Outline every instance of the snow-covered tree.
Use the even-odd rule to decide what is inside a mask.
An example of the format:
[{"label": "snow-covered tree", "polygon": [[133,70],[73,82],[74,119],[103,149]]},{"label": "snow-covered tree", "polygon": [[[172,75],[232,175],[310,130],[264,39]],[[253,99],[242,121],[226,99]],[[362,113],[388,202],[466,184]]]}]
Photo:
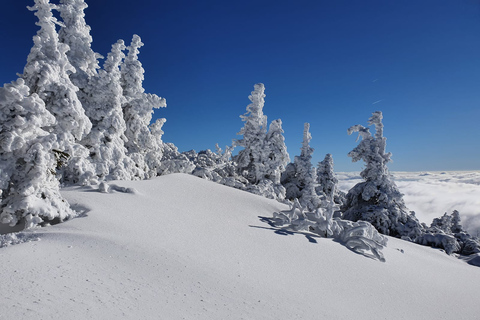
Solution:
[{"label": "snow-covered tree", "polygon": [[216,143],[216,151],[214,152],[209,149],[200,151],[198,153],[194,150],[181,153],[184,155],[195,165],[195,169],[193,170],[192,175],[211,181],[237,188],[244,189],[246,181],[237,175],[236,176],[235,164],[231,158],[233,147],[227,146],[224,152]]},{"label": "snow-covered tree", "polygon": [[415,239],[417,243],[434,247],[444,249],[447,254],[457,253],[465,255],[480,253],[480,239],[465,232],[460,224],[460,213],[455,209],[450,216],[446,213],[442,216],[433,220],[429,228],[427,228],[423,234]]},{"label": "snow-covered tree", "polygon": [[265,167],[266,171],[264,174],[264,178],[271,180],[275,184],[280,184],[281,175],[290,160],[284,140],[282,125],[282,121],[278,119],[271,122],[269,129],[266,135],[264,150],[266,152],[265,159],[269,159],[265,163]]},{"label": "snow-covered tree", "polygon": [[90,27],[86,24],[84,11],[88,6],[84,0],[60,0],[59,10],[63,23],[59,31],[59,41],[69,46],[70,49],[66,52],[69,61],[75,69],[74,73],[70,74],[70,78],[75,85],[79,88],[78,95],[81,102],[84,103],[86,98],[82,89],[86,88],[89,79],[97,74],[97,69],[99,69],[98,60],[102,56],[94,52],[90,46],[93,40],[90,34]]},{"label": "snow-covered tree", "polygon": [[75,72],[75,68],[69,63],[66,53],[69,49],[68,45],[60,42],[55,27],[57,22],[51,10],[58,7],[47,0],[35,0],[35,5],[27,8],[34,12],[38,19],[37,25],[41,28],[34,37],[34,45],[31,50],[22,77],[32,93],[37,93],[45,103],[46,109],[54,115],[56,121],[48,130],[56,136],[55,142],[52,147],[57,156],[68,158],[65,165],[58,170],[63,182],[74,183],[87,183],[94,173],[94,169],[87,159],[88,155],[88,150],[78,143],[91,130],[91,122],[85,114],[84,110],[76,94],[78,88],[70,81],[69,74]]},{"label": "snow-covered tree", "polygon": [[279,178],[289,160],[284,141],[283,132],[280,119],[273,121],[267,133],[267,117],[263,114],[264,100],[265,96],[264,92],[265,88],[263,84],[256,84],[249,98],[252,103],[247,106],[247,111],[244,115],[240,116],[245,123],[244,126],[238,134],[243,135],[242,139],[236,141],[234,145],[245,148],[236,155],[233,160],[237,165],[237,174],[247,180],[247,185],[244,190],[271,198],[283,199],[285,196],[285,190],[279,182]]},{"label": "snow-covered tree", "polygon": [[455,209],[452,213],[451,226],[450,230],[451,228],[452,233],[459,233],[464,231],[462,226],[460,223],[461,221],[459,212],[456,210]]},{"label": "snow-covered tree", "polygon": [[263,84],[256,84],[249,98],[252,103],[248,105],[245,114],[240,116],[245,123],[243,127],[238,134],[244,137],[236,141],[234,145],[245,148],[239,152],[235,159],[237,164],[237,169],[240,175],[244,176],[251,184],[256,184],[265,177],[261,176],[264,172],[262,155],[267,129],[267,118],[263,113],[264,100],[265,96],[264,92],[265,88]]},{"label": "snow-covered tree", "polygon": [[124,57],[123,51],[125,48],[124,42],[120,40],[112,46],[112,50],[108,55],[103,68],[96,75],[92,75],[84,92],[87,93],[88,98],[84,104],[86,114],[92,122],[92,128],[89,134],[82,140],[82,144],[86,146],[90,152],[90,158],[96,169],[96,175],[102,180],[129,180],[141,175],[135,164],[127,155],[127,151],[124,144],[126,139],[124,135],[126,128],[125,121],[123,117],[122,104],[124,100],[122,89],[120,85],[120,71],[119,67]]},{"label": "snow-covered tree", "polygon": [[[166,107],[166,100],[154,94],[146,94],[143,87],[144,71],[142,65],[138,59],[139,49],[143,44],[139,36],[134,34],[131,44],[128,48],[128,53],[121,67],[121,83],[125,100],[123,104],[123,112],[126,125],[125,135],[127,139],[125,145],[131,158],[133,159],[137,167],[144,172],[142,178],[149,178],[158,174],[160,170],[160,160],[162,157],[162,146],[158,144],[158,139],[154,137],[149,126],[152,119],[152,115],[155,109],[162,107]],[[161,128],[165,120],[159,118],[160,123],[156,126]]]},{"label": "snow-covered tree", "polygon": [[309,143],[312,137],[309,131],[310,126],[309,122],[304,124],[303,138],[300,156],[294,156],[294,162],[289,164],[282,176],[282,184],[286,189],[286,198],[292,200],[296,198],[300,198],[302,195],[302,191],[305,187],[305,184],[310,176],[312,167],[311,160],[314,149],[310,147]]},{"label": "snow-covered tree", "polygon": [[324,160],[318,163],[317,168],[317,177],[316,181],[318,185],[316,189],[318,194],[320,195],[324,194],[329,200],[333,195],[335,203],[340,205],[344,202],[346,194],[341,191],[337,189],[338,180],[334,172],[334,165],[333,158],[331,154],[326,154]]},{"label": "snow-covered tree", "polygon": [[354,163],[362,159],[365,163],[365,167],[360,175],[365,181],[357,184],[347,194],[345,203],[342,207],[344,219],[355,221],[361,220],[370,222],[380,232],[384,234],[399,237],[410,237],[412,240],[422,232],[422,227],[413,214],[408,214],[403,200],[403,196],[392,179],[388,170],[387,165],[391,157],[391,153],[386,153],[386,139],[383,134],[382,112],[376,110],[369,119],[369,125],[375,126],[375,136],[371,134],[369,129],[360,125],[355,125],[348,129],[349,134],[359,132],[360,143],[348,154]]},{"label": "snow-covered tree", "polygon": [[281,181],[286,190],[286,198],[290,200],[299,199],[301,205],[310,210],[314,210],[319,207],[321,203],[321,199],[316,190],[316,170],[312,165],[311,160],[314,149],[310,147],[310,142],[312,137],[309,131],[310,124],[305,122],[304,127],[301,151],[300,155],[294,157],[294,162],[287,165],[286,169],[282,175]]},{"label": "snow-covered tree", "polygon": [[68,204],[59,193],[59,184],[55,176],[56,160],[51,148],[56,143],[54,134],[49,134],[46,130],[55,123],[55,118],[45,107],[44,103],[35,92],[31,94],[23,79],[19,79],[0,88],[0,222],[13,226],[24,221],[27,228],[45,221],[57,220],[61,221],[74,215]]},{"label": "snow-covered tree", "polygon": [[436,218],[434,218],[431,224],[430,228],[436,228],[448,234],[452,233],[452,216],[445,213],[442,217]]}]

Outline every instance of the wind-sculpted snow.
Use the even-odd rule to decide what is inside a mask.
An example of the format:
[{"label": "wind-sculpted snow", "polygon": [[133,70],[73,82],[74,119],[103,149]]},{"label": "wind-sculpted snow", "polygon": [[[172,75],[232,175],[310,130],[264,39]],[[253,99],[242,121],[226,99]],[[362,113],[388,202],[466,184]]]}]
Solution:
[{"label": "wind-sculpted snow", "polygon": [[[331,237],[323,238],[310,231],[296,232],[271,227],[259,220],[259,216],[271,217],[273,212],[281,213],[289,209],[287,205],[184,174],[174,174],[141,181],[114,181],[119,187],[138,189],[138,194],[97,192],[91,187],[66,187],[61,192],[76,209],[88,208],[88,216],[52,226],[28,231],[42,240],[1,248],[0,319],[169,319],[221,320],[260,319],[264,320],[317,319],[399,320],[410,319],[478,319],[480,308],[478,303],[479,269],[437,250],[392,238],[382,250],[386,264],[352,252]],[[468,259],[473,265],[479,256],[475,256]]]},{"label": "wind-sculpted snow", "polygon": [[275,212],[273,216],[273,224],[278,227],[289,229],[296,231],[308,231],[326,238],[334,238],[351,250],[355,252],[380,261],[385,262],[385,259],[381,251],[387,244],[387,238],[379,233],[370,223],[363,221],[352,222],[338,218],[333,218],[333,206],[331,205],[325,209],[320,208],[313,212],[305,212],[305,208],[301,206],[298,200],[295,200],[290,210],[287,211]]}]

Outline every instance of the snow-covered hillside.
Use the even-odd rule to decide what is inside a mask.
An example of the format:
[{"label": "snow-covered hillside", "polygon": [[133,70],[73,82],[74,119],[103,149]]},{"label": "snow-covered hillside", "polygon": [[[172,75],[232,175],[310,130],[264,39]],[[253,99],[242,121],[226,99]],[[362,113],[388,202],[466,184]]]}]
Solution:
[{"label": "snow-covered hillside", "polygon": [[480,317],[478,290],[480,286],[480,269],[438,250],[391,238],[383,252],[386,259],[384,263],[356,254],[333,240],[297,233],[282,232],[271,228],[261,217],[272,217],[272,213],[289,208],[278,202],[184,174],[174,174],[143,181],[121,181],[112,183],[110,193],[103,193],[93,188],[70,187],[61,192],[76,210],[85,210],[85,216],[65,223],[32,231],[41,240],[1,248],[0,319],[272,319],[476,319]]}]

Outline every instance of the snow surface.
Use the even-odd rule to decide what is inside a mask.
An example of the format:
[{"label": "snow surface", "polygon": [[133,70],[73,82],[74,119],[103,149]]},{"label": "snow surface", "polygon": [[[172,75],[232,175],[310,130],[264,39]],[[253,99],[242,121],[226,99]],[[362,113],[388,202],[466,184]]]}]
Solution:
[{"label": "snow surface", "polygon": [[385,264],[354,253],[335,241],[303,234],[282,232],[271,228],[261,217],[271,218],[274,212],[288,209],[287,205],[185,174],[173,174],[144,181],[117,181],[109,187],[102,185],[102,191],[85,187],[70,187],[61,192],[75,208],[86,215],[61,224],[35,230],[34,235],[42,240],[0,248],[1,271],[0,300],[0,319],[400,319],[479,319],[478,291],[480,284],[480,269],[438,250],[391,238],[383,252],[386,259]]}]

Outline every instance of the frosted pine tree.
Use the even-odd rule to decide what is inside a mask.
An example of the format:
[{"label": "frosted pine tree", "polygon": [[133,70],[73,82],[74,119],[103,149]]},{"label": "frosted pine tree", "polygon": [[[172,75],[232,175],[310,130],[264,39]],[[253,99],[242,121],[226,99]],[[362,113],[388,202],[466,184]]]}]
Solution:
[{"label": "frosted pine tree", "polygon": [[265,96],[264,92],[265,88],[263,84],[256,84],[249,98],[252,103],[247,106],[247,111],[244,115],[240,116],[245,123],[244,126],[238,134],[243,135],[242,139],[236,141],[233,145],[243,147],[233,161],[237,163],[237,175],[246,179],[247,183],[244,189],[250,192],[271,198],[284,199],[285,195],[285,190],[279,182],[279,177],[288,161],[288,156],[284,142],[283,133],[280,120],[273,121],[267,133],[267,117],[263,114],[264,100]]},{"label": "frosted pine tree", "polygon": [[85,90],[89,97],[84,104],[86,114],[90,119],[92,123],[92,128],[89,134],[82,140],[82,144],[86,146],[90,152],[90,158],[95,167],[97,176],[102,180],[129,180],[140,174],[134,163],[127,155],[127,151],[124,144],[125,138],[124,133],[126,129],[125,121],[123,117],[122,104],[124,101],[122,89],[120,82],[120,71],[119,66],[125,56],[123,52],[125,46],[123,41],[121,40],[114,44],[104,64],[104,68],[95,75],[91,76],[90,80]]},{"label": "frosted pine tree", "polygon": [[334,172],[334,165],[333,158],[331,154],[327,154],[323,161],[319,162],[317,168],[317,177],[316,181],[318,185],[316,189],[319,195],[324,194],[328,200],[333,197],[335,203],[341,205],[344,201],[346,195],[341,191],[337,189],[338,180]]},{"label": "frosted pine tree", "polygon": [[19,79],[0,88],[0,222],[14,226],[23,222],[27,228],[45,221],[61,221],[74,215],[68,204],[60,194],[58,181],[55,176],[56,159],[51,150],[52,146],[55,142],[55,136],[45,131],[55,123],[55,119],[51,113],[46,110],[44,103],[36,93],[31,94],[23,79]]},{"label": "frosted pine tree", "polygon": [[464,231],[460,223],[460,213],[455,209],[450,216],[446,213],[442,216],[433,220],[429,228],[427,228],[423,234],[415,239],[416,242],[420,244],[444,249],[447,254],[458,253],[463,255],[480,254],[480,238],[471,235]]},{"label": "frosted pine tree", "polygon": [[311,160],[314,149],[310,147],[310,142],[312,137],[309,131],[310,124],[305,122],[304,127],[301,151],[300,155],[294,157],[294,162],[289,164],[282,176],[282,183],[286,189],[286,198],[292,200],[296,198],[300,200],[300,204],[310,210],[315,210],[320,204],[320,198],[317,194],[315,189],[316,183],[316,170],[312,167]]},{"label": "frosted pine tree", "polygon": [[310,127],[310,123],[305,123],[304,126],[303,138],[300,156],[297,156],[293,159],[296,165],[297,177],[299,178],[300,182],[304,181],[306,176],[310,173],[312,166],[311,162],[312,156],[314,149],[310,147],[310,142],[312,137],[309,131]]},{"label": "frosted pine tree", "polygon": [[460,223],[461,221],[459,212],[456,210],[454,210],[451,216],[452,216],[451,224],[452,222],[451,229],[452,233],[459,233],[464,231],[462,226]]},{"label": "frosted pine tree", "polygon": [[70,50],[66,52],[69,61],[75,69],[74,73],[70,74],[70,80],[80,89],[78,92],[79,98],[83,104],[86,98],[83,91],[86,87],[89,79],[97,74],[97,69],[99,69],[98,60],[102,56],[91,49],[91,44],[93,40],[90,34],[90,27],[86,24],[84,11],[88,6],[84,0],[60,0],[59,10],[63,23],[59,31],[59,41],[69,46]]},{"label": "frosted pine tree", "polygon": [[123,112],[126,125],[126,129],[125,133],[127,140],[125,145],[131,158],[133,159],[136,165],[143,173],[140,178],[149,178],[155,176],[161,171],[160,165],[160,160],[162,156],[162,146],[158,146],[158,141],[151,133],[149,126],[154,110],[161,107],[166,107],[165,99],[159,97],[153,94],[146,94],[143,87],[144,71],[142,65],[138,59],[139,49],[143,44],[139,36],[134,34],[131,44],[128,48],[128,53],[121,67],[121,83],[125,100],[123,104]]},{"label": "frosted pine tree", "polygon": [[37,93],[45,103],[46,109],[54,115],[56,122],[50,126],[49,131],[57,137],[52,149],[59,158],[64,158],[66,164],[58,170],[63,182],[72,183],[87,183],[94,173],[94,169],[87,159],[89,151],[78,143],[91,130],[91,122],[86,116],[83,108],[75,93],[79,90],[69,79],[69,74],[76,71],[67,59],[66,53],[69,49],[68,45],[59,42],[58,35],[55,28],[56,21],[51,10],[58,7],[47,0],[35,0],[35,5],[29,8],[38,18],[37,25],[41,27],[34,39],[34,45],[31,50],[22,77],[32,93]]},{"label": "frosted pine tree", "polygon": [[413,214],[409,215],[401,194],[391,177],[386,164],[391,161],[391,153],[386,153],[386,139],[383,134],[382,112],[376,110],[369,119],[369,125],[375,126],[375,136],[371,134],[369,129],[360,125],[355,125],[348,129],[349,134],[359,132],[360,143],[348,155],[354,163],[362,159],[365,163],[365,167],[360,175],[365,181],[357,184],[347,194],[346,201],[342,207],[344,219],[355,221],[361,220],[369,222],[381,233],[397,237],[408,237],[412,239],[421,234],[423,228]]},{"label": "frosted pine tree", "polygon": [[249,98],[252,103],[247,106],[245,114],[240,116],[245,123],[243,127],[238,134],[243,136],[243,138],[235,142],[235,145],[245,148],[239,152],[235,159],[237,164],[237,170],[240,175],[245,177],[250,184],[255,184],[262,180],[264,172],[262,154],[267,131],[267,118],[263,113],[263,109],[265,101],[265,88],[263,84],[256,84]]},{"label": "frosted pine tree", "polygon": [[284,141],[285,139],[283,135],[282,122],[280,119],[278,119],[271,122],[269,129],[266,136],[264,151],[266,151],[266,159],[268,159],[265,166],[266,172],[264,173],[264,177],[274,182],[274,184],[280,184],[280,180],[282,172],[285,171],[285,168],[290,161],[289,155]]}]

